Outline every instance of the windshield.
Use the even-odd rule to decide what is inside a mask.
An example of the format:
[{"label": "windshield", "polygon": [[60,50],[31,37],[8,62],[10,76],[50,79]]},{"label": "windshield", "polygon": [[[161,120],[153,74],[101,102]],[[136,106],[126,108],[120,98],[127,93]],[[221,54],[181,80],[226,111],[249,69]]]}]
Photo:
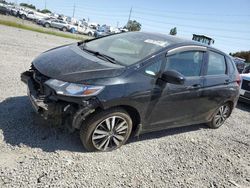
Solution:
[{"label": "windshield", "polygon": [[150,34],[139,32],[127,32],[129,33],[124,33],[102,38],[85,43],[84,48],[104,54],[113,58],[118,62],[123,65],[128,66],[133,64],[143,59],[149,55],[169,45],[172,42],[167,41],[166,37]]}]

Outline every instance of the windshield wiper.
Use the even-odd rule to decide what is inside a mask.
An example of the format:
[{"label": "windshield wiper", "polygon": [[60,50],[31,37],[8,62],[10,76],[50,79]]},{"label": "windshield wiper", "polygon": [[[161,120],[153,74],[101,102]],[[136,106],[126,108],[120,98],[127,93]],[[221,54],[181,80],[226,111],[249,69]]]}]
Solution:
[{"label": "windshield wiper", "polygon": [[85,44],[82,48],[82,50],[83,50],[96,56],[106,60],[114,64],[117,64],[118,63],[116,59],[105,54],[103,54],[97,51],[92,50],[85,48],[84,49]]}]

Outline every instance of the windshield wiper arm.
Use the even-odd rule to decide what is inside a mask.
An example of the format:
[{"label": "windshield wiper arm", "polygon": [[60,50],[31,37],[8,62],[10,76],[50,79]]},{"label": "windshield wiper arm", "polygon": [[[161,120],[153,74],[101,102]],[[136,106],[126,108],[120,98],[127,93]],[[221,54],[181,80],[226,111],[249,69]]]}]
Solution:
[{"label": "windshield wiper arm", "polygon": [[107,55],[100,53],[100,52],[88,49],[87,49],[83,47],[82,50],[83,50],[92,54],[98,57],[101,57],[110,62],[114,64],[118,64],[117,63],[116,59]]}]

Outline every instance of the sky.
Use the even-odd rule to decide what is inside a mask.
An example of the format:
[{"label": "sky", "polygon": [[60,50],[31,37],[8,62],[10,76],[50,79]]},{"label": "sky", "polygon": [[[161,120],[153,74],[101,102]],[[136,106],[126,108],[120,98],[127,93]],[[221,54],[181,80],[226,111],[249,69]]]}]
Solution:
[{"label": "sky", "polygon": [[201,34],[209,36],[215,40],[215,44],[213,46],[227,53],[232,52],[250,50],[250,0],[170,0],[143,0],[124,0],[122,1],[114,0],[40,0],[12,0],[12,2],[20,3],[22,2],[32,4],[40,9],[44,9],[45,7],[53,12],[60,13],[72,17],[75,4],[75,17],[79,19],[85,18],[85,19],[96,23],[122,27],[127,23],[129,17],[129,13],[132,7],[131,16],[131,20],[135,20],[142,24],[142,31],[155,32],[168,34],[171,28],[177,27],[177,36],[183,38],[192,39],[192,34]]}]

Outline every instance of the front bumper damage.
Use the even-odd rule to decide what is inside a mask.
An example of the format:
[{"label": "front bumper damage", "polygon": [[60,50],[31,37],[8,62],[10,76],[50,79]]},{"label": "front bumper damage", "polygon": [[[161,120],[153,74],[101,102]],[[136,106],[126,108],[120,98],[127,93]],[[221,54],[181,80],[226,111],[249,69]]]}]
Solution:
[{"label": "front bumper damage", "polygon": [[59,96],[50,88],[44,84],[48,79],[37,76],[38,75],[35,70],[30,70],[21,74],[21,79],[27,86],[27,94],[33,107],[34,111],[40,115],[45,119],[51,121],[55,125],[63,125],[68,127],[71,132],[76,129],[80,129],[81,125],[88,115],[94,112],[97,107],[100,106],[98,99],[94,98],[85,99],[74,97]]}]

